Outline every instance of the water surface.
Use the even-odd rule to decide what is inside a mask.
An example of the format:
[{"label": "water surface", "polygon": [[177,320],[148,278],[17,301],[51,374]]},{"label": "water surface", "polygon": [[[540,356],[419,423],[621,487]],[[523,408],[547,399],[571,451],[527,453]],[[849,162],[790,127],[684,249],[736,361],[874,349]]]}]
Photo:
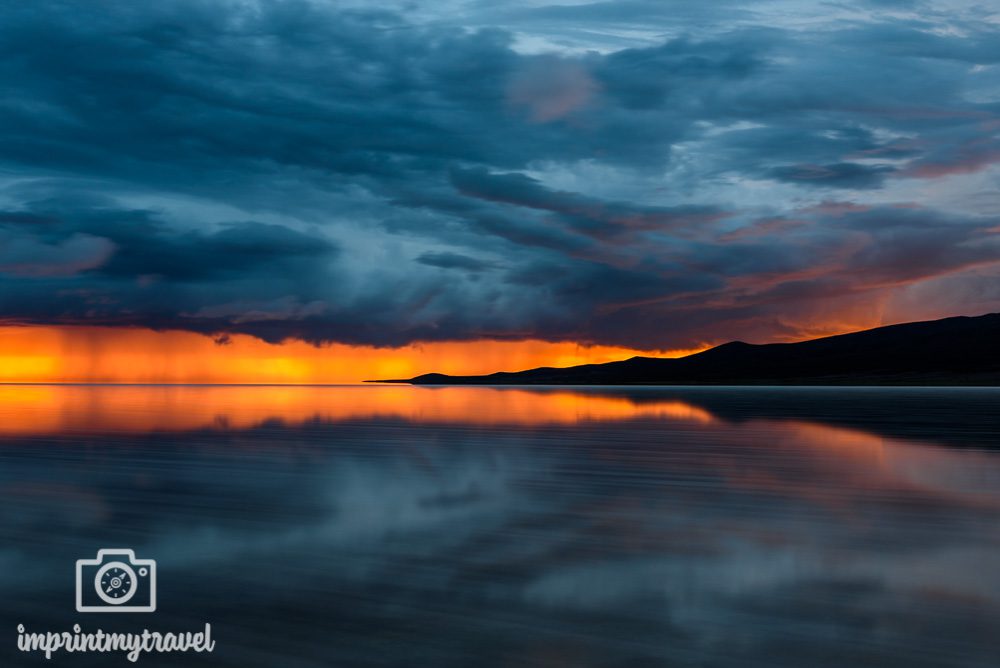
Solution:
[{"label": "water surface", "polygon": [[[212,655],[143,656],[144,666],[313,666],[602,666],[996,666],[1000,661],[1000,393],[990,389],[649,388],[4,386],[0,388],[0,612],[0,666],[46,665],[43,658],[15,652],[16,624],[32,629],[191,630],[211,621],[218,646]],[[74,612],[74,563],[103,547],[130,547],[159,563],[159,609],[153,614],[87,615]],[[47,665],[128,665],[122,657],[64,654]]]}]

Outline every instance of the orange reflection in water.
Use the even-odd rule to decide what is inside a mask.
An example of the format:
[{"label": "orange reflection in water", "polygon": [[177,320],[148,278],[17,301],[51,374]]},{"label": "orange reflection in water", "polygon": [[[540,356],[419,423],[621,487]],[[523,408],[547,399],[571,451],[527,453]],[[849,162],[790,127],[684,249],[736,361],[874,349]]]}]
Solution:
[{"label": "orange reflection in water", "polygon": [[933,493],[949,497],[961,495],[962,503],[994,508],[999,502],[992,497],[970,495],[971,459],[986,457],[981,453],[967,453],[894,438],[887,438],[855,428],[759,416],[747,421],[723,419],[687,400],[640,392],[628,395],[574,389],[463,387],[417,387],[405,385],[333,386],[252,386],[0,385],[0,437],[136,434],[247,430],[269,424],[300,426],[315,422],[325,423],[403,421],[417,425],[449,424],[488,427],[575,426],[587,434],[587,425],[636,419],[655,420],[660,424],[643,427],[637,439],[658,447],[621,447],[617,440],[595,447],[591,441],[588,455],[606,459],[609,463],[723,478],[731,489],[796,500],[846,513],[842,482],[906,498]]},{"label": "orange reflection in water", "polygon": [[637,403],[625,397],[568,391],[534,391],[509,388],[467,387],[434,388],[399,385],[344,386],[132,386],[0,385],[0,435],[19,435],[76,432],[133,432],[188,431],[203,429],[246,429],[275,421],[294,426],[311,421],[341,422],[350,420],[399,419],[415,422],[502,425],[574,424],[590,421],[617,420],[645,417],[710,424],[714,417],[703,409],[675,399]]}]

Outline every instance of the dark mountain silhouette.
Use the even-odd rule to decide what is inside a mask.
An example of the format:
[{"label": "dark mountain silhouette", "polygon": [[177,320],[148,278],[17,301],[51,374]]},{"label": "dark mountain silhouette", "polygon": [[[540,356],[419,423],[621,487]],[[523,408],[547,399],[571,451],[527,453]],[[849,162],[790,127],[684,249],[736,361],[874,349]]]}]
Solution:
[{"label": "dark mountain silhouette", "polygon": [[1000,385],[1000,313],[973,317],[955,317],[940,320],[902,324],[794,343],[755,345],[736,341],[700,353],[677,359],[640,357],[615,362],[560,368],[545,367],[516,372],[502,372],[478,376],[454,376],[432,373],[409,379],[374,381],[421,384],[616,385],[654,384],[671,385]]}]

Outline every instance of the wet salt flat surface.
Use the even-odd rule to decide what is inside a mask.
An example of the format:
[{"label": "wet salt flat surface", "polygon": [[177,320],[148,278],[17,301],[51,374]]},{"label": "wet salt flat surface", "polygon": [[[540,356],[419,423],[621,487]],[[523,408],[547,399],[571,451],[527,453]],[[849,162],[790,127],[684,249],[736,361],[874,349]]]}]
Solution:
[{"label": "wet salt flat surface", "polygon": [[[203,655],[143,655],[146,666],[608,666],[997,666],[1000,655],[1000,394],[992,389],[646,388],[0,386],[0,628],[0,665],[131,665],[119,655],[61,655],[50,660],[16,651],[16,625],[34,630],[185,631],[212,624],[217,649]],[[75,562],[105,547],[128,547],[158,563],[158,611],[150,614],[88,615],[74,610]]]}]

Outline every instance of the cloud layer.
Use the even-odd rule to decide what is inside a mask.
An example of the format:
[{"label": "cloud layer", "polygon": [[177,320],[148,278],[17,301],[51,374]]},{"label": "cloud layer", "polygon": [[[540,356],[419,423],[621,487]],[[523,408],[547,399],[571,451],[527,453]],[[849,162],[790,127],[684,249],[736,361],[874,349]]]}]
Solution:
[{"label": "cloud layer", "polygon": [[814,15],[787,2],[744,3],[624,2],[550,6],[531,2],[490,9],[470,1],[381,9],[303,1],[211,2],[189,0],[155,7],[125,2],[57,2],[0,9],[0,64],[6,95],[0,106],[0,314],[6,322],[110,324],[311,341],[398,345],[414,341],[528,337],[664,349],[737,338],[756,340],[795,338],[878,322],[1000,309],[995,280],[1000,274],[1000,15],[966,2],[845,2]]}]

